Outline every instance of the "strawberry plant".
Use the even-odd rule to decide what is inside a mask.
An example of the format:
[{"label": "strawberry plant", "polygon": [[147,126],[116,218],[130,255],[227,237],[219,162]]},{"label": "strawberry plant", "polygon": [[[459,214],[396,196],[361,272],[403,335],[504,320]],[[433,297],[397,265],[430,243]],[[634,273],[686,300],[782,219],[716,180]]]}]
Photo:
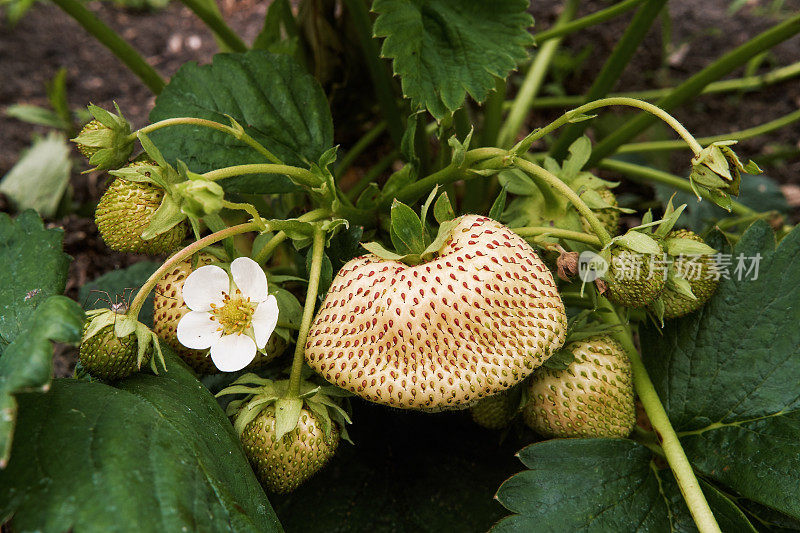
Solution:
[{"label": "strawberry plant", "polygon": [[[61,249],[62,233],[28,210],[15,218],[0,214],[0,264],[7,278],[0,291],[0,518],[13,531],[296,531],[573,531],[764,531],[800,529],[799,399],[800,235],[779,199],[769,198],[758,164],[738,158],[732,144],[747,133],[698,140],[670,113],[724,75],[800,31],[800,16],[792,16],[737,48],[656,101],[607,94],[665,3],[661,0],[629,0],[578,20],[571,0],[553,29],[534,34],[527,1],[390,0],[327,2],[273,2],[251,50],[208,3],[186,0],[227,49],[206,66],[188,62],[166,83],[137,53],[74,0],[53,0],[131,67],[157,95],[149,123],[135,129],[120,110],[88,106],[94,119],[72,140],[92,170],[108,174],[108,187],[93,211],[96,227],[110,250],[153,255],[153,259],[103,276],[82,288],[83,306],[63,295],[70,259]],[[562,36],[635,8],[636,15],[587,95],[552,121],[525,125]],[[685,178],[615,156],[639,150],[633,138],[657,121],[674,131],[685,156]],[[299,31],[308,24],[351,30],[340,36],[342,70],[359,65],[373,93],[335,79],[329,50]],[[79,362],[72,378],[53,378],[53,343],[76,346]],[[591,128],[609,106],[641,112],[605,137]],[[657,187],[657,203],[625,199],[628,180]],[[366,119],[375,126],[344,148],[334,140]],[[108,293],[107,307],[87,301],[94,290]],[[362,102],[357,114],[337,109],[354,100]],[[361,178],[345,179],[348,170],[361,166]]]}]

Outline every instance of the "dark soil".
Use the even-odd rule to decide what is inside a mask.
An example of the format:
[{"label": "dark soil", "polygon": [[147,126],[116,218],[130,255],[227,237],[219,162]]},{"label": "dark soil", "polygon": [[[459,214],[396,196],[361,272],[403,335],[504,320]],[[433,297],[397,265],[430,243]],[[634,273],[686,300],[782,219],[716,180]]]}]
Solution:
[{"label": "dark soil", "polygon": [[[91,102],[108,109],[116,101],[135,127],[142,127],[155,100],[148,89],[111,54],[54,5],[40,3],[33,8],[14,28],[0,27],[0,109],[15,103],[46,105],[45,85],[62,66],[68,70],[68,91],[71,107],[80,108]],[[764,14],[771,1],[754,1],[733,15],[728,15],[729,0],[711,0],[700,3],[690,0],[674,0],[668,4],[672,22],[670,43],[664,47],[660,26],[656,24],[615,89],[628,91],[674,85],[711,63],[714,59],[779,21],[785,14],[800,10],[800,0],[785,0],[782,14]],[[163,12],[136,12],[104,3],[90,2],[87,6],[137,48],[166,79],[187,61],[209,62],[216,50],[216,42],[202,23],[182,5],[174,2]],[[800,107],[800,80],[796,79],[755,93],[702,97],[675,113],[693,133],[702,136],[748,128],[786,114]],[[78,213],[50,223],[66,228],[65,248],[74,257],[67,294],[76,297],[79,286],[105,272],[137,262],[140,257],[110,252],[99,238],[89,215],[102,191],[105,178],[97,173],[81,174],[83,162],[77,163],[71,186]],[[585,92],[633,15],[628,15],[565,38],[562,47],[575,57],[588,46],[590,53],[582,68],[564,80],[563,87],[567,95]],[[35,133],[42,133],[46,130],[0,115],[0,176],[10,169]],[[251,0],[222,0],[221,10],[232,27],[249,43],[259,32],[268,3]],[[750,156],[782,148],[800,149],[800,122],[742,145],[744,155]],[[800,60],[800,37],[796,37],[773,49],[758,72]],[[767,173],[785,184],[800,184],[800,157],[766,167]],[[532,7],[538,30],[550,27],[562,4],[561,0],[539,0]],[[583,3],[579,16],[607,7],[607,2],[592,0]],[[531,118],[531,126],[544,125],[551,113],[538,111]],[[674,154],[674,171],[683,172],[686,166],[686,154]],[[339,133],[345,145],[352,136]]]}]

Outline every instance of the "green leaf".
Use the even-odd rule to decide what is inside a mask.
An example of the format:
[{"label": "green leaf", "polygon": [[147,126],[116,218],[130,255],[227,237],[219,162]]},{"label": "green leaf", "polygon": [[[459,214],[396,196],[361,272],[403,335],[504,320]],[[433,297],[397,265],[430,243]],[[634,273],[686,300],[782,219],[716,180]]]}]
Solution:
[{"label": "green leaf", "polygon": [[53,217],[69,183],[71,166],[70,155],[72,150],[63,134],[51,131],[46,138],[38,138],[0,182],[0,192],[5,194],[18,210],[34,209],[44,217]]},{"label": "green leaf", "polygon": [[[121,302],[129,304],[136,292],[161,264],[153,261],[142,261],[125,268],[108,272],[100,276],[93,281],[80,288],[79,299],[84,309],[89,310],[103,308],[110,308],[110,304]],[[153,324],[153,292],[147,298],[138,317],[139,321],[149,326]]]},{"label": "green leaf", "polygon": [[426,2],[401,0],[375,0],[371,9],[379,14],[374,26],[374,36],[386,38],[382,47],[382,56],[393,59],[393,71],[401,78],[403,94],[412,101],[412,106],[427,108],[433,116],[440,120],[463,105],[467,93],[478,102],[482,102],[495,85],[495,77],[504,78],[528,55],[526,49],[535,42],[527,30],[533,23],[532,17],[527,13],[528,1],[524,0],[430,0]]},{"label": "green leaf", "polygon": [[[716,293],[701,310],[687,318],[670,322],[663,331],[643,330],[642,337],[644,358],[660,396],[690,460],[699,471],[746,497],[796,518],[800,517],[800,501],[796,496],[800,475],[800,330],[795,326],[800,320],[800,230],[795,229],[783,239],[776,250],[773,232],[764,222],[757,222],[748,229],[733,251],[729,279],[721,281]],[[752,272],[739,278],[736,272],[739,253],[745,258],[760,256],[758,278],[753,280]]]},{"label": "green leaf", "polygon": [[562,166],[563,172],[563,179],[570,181],[578,175],[588,161],[591,155],[591,142],[587,136],[581,136],[571,144],[568,150],[569,154],[564,162]]},{"label": "green leaf", "polygon": [[282,531],[277,519],[244,454],[232,426],[213,397],[166,346],[167,371],[158,376],[137,374],[113,387],[105,384],[68,379],[55,381],[49,394],[19,394],[20,416],[15,445],[8,467],[0,473],[0,521],[13,516],[14,530],[53,532],[69,530],[95,532],[127,530],[148,531]]},{"label": "green leaf", "polygon": [[[188,63],[181,67],[157,99],[150,116],[151,122],[182,116],[203,118],[229,125],[228,115],[242,125],[245,131],[286,164],[308,167],[306,161],[316,161],[333,145],[333,124],[326,97],[316,80],[289,56],[261,51],[252,51],[242,54],[217,54],[210,66]],[[266,162],[265,157],[244,143],[225,133],[199,126],[176,126],[153,132],[150,136],[169,161],[183,160],[195,172],[200,173],[227,166]],[[227,191],[251,193],[274,193],[294,190],[295,186],[284,176],[258,174],[231,178],[220,182]]]},{"label": "green leaf", "polygon": [[53,111],[39,106],[26,104],[15,104],[10,106],[5,110],[5,114],[10,117],[29,123],[62,129],[66,126],[60,116]]},{"label": "green leaf", "polygon": [[13,394],[30,390],[45,390],[49,387],[53,372],[52,360],[53,354],[53,347],[50,342],[75,343],[80,340],[84,317],[83,311],[77,303],[63,296],[51,296],[34,310],[26,330],[12,343],[5,349],[0,360],[0,411],[3,415],[0,419],[0,469],[5,466],[11,451],[13,434],[17,416],[17,402]]},{"label": "green leaf", "polygon": [[26,330],[28,321],[35,308],[50,296],[61,294],[65,288],[69,258],[62,250],[63,231],[59,229],[45,229],[40,218],[32,211],[26,211],[14,220],[6,214],[0,213],[0,270],[3,274],[4,280],[0,285],[0,355],[9,343],[13,342],[19,333]]},{"label": "green leaf", "polygon": [[335,456],[327,466],[291,495],[271,496],[271,500],[286,531],[356,533],[423,532],[484,532],[505,513],[492,498],[498,485],[518,468],[513,453],[521,444],[510,438],[500,446],[496,434],[476,427],[469,418],[456,413],[440,416],[408,411],[387,410],[359,401],[353,403],[355,425],[348,428],[355,446],[341,443]]},{"label": "green leaf", "polygon": [[418,215],[408,206],[396,200],[392,203],[391,212],[391,235],[393,244],[400,254],[408,253],[421,254],[426,248],[423,225]]},{"label": "green leaf", "polygon": [[510,169],[499,172],[498,179],[499,183],[512,194],[519,196],[528,196],[539,195],[540,191],[532,179],[525,173],[518,169]]},{"label": "green leaf", "polygon": [[439,196],[434,205],[434,217],[439,224],[454,219],[455,215],[452,205],[446,192],[444,192]]},{"label": "green leaf", "polygon": [[[695,531],[693,523],[672,475],[668,469],[660,470],[653,462],[651,451],[639,444],[625,439],[556,439],[530,445],[519,452],[518,456],[529,469],[513,476],[500,487],[496,496],[499,502],[515,514],[502,520],[493,528],[493,532],[566,531]],[[704,483],[703,489],[723,531],[755,531],[746,518],[728,498]]]}]

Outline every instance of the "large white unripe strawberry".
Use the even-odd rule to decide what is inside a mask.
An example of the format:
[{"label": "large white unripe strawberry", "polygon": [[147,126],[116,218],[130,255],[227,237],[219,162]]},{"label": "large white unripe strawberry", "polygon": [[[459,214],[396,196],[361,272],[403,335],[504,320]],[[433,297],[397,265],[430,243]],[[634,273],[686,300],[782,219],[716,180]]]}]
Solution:
[{"label": "large white unripe strawberry", "polygon": [[338,273],[309,332],[305,353],[307,363],[332,383],[370,401],[399,408],[429,410],[460,409],[514,386],[543,364],[564,342],[567,325],[564,307],[550,271],[529,244],[500,223],[485,217],[467,215],[455,220],[452,232],[434,259],[414,266],[370,254],[351,260]]}]

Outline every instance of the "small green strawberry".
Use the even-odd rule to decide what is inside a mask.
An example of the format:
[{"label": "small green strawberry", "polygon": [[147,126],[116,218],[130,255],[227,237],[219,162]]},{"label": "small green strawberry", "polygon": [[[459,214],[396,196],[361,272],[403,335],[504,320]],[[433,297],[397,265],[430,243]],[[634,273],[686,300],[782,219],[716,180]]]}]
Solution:
[{"label": "small green strawberry", "polygon": [[656,254],[641,253],[622,247],[615,247],[611,250],[608,262],[608,271],[604,278],[607,287],[603,294],[613,303],[627,307],[636,308],[645,307],[656,299],[663,292],[666,282],[666,274],[665,269],[659,266],[663,256],[663,252]]},{"label": "small green strawberry", "polygon": [[[107,380],[115,380],[124,378],[140,370],[143,364],[150,362],[154,372],[156,359],[164,366],[164,360],[156,337],[146,326],[132,317],[107,309],[98,309],[86,312],[88,319],[83,328],[81,344],[79,350],[79,359],[86,370],[93,376]],[[157,356],[153,358],[154,351]]]},{"label": "small green strawberry", "polygon": [[[168,253],[176,249],[187,235],[188,224],[184,219],[164,232],[146,240],[140,236],[147,229],[165,197],[165,191],[152,183],[130,181],[117,177],[102,196],[95,213],[95,222],[106,244],[112,249],[118,251],[150,254],[154,255]],[[152,161],[130,163],[126,168],[154,165]]]},{"label": "small green strawberry", "polygon": [[[209,349],[201,350],[187,348],[178,341],[177,334],[177,327],[181,318],[190,311],[183,299],[183,285],[187,277],[193,271],[190,258],[177,264],[159,280],[154,291],[154,315],[153,330],[157,336],[165,342],[196,372],[201,375],[218,373],[219,371],[213,363],[209,354]],[[253,369],[261,367],[282,354],[288,345],[286,341],[279,335],[271,335],[264,349],[264,353],[258,352],[253,360],[246,368]],[[214,263],[218,261],[216,257],[207,253],[199,253],[197,268]]]},{"label": "small green strawberry", "polygon": [[499,430],[508,426],[516,415],[520,402],[518,396],[512,397],[509,391],[504,391],[500,393],[483,399],[469,409],[474,423],[487,429],[495,430]]},{"label": "small green strawberry", "polygon": [[350,423],[349,415],[340,404],[348,393],[331,386],[319,386],[310,382],[301,380],[298,395],[290,393],[289,380],[274,381],[251,374],[244,374],[216,396],[246,393],[246,398],[229,402],[226,413],[234,419],[234,428],[240,437],[245,453],[265,488],[276,493],[291,492],[322,468],[334,455],[341,438],[349,441],[345,425]]},{"label": "small green strawberry", "polygon": [[[682,294],[668,283],[660,298],[664,306],[663,319],[671,319],[686,315],[702,307],[714,293],[719,283],[718,270],[714,256],[706,254],[685,256],[681,254],[674,258],[671,268],[688,284],[694,298]],[[672,239],[688,239],[695,242],[706,244],[702,238],[690,230],[683,229],[670,232],[666,239],[667,243]]]},{"label": "small green strawberry", "polygon": [[133,139],[129,122],[123,117],[119,107],[115,103],[116,115],[94,105],[87,106],[94,119],[85,125],[78,135],[72,141],[76,143],[77,149],[88,159],[90,164],[95,165],[95,170],[107,170],[120,168],[128,162],[133,149]]},{"label": "small green strawberry", "polygon": [[311,411],[302,408],[296,428],[278,439],[275,430],[276,422],[274,405],[264,410],[246,426],[241,436],[242,445],[247,456],[263,485],[269,490],[276,493],[290,493],[325,466],[335,453],[340,439],[339,432],[334,425],[327,437]]},{"label": "small green strawberry", "polygon": [[565,370],[555,370],[545,367],[538,369],[530,381],[528,391],[528,401],[523,410],[523,417],[526,424],[540,434],[551,437],[568,438],[572,437],[593,438],[625,437],[630,433],[635,422],[635,411],[631,364],[622,347],[607,335],[599,335],[571,343],[565,347],[575,358]]},{"label": "small green strawberry", "polygon": [[[601,223],[611,236],[615,236],[618,232],[621,212],[618,207],[618,203],[615,194],[607,186],[600,186],[594,190],[603,201],[613,207],[594,209],[593,210]],[[582,227],[584,231],[592,234],[594,233],[588,222],[581,216]]]}]

